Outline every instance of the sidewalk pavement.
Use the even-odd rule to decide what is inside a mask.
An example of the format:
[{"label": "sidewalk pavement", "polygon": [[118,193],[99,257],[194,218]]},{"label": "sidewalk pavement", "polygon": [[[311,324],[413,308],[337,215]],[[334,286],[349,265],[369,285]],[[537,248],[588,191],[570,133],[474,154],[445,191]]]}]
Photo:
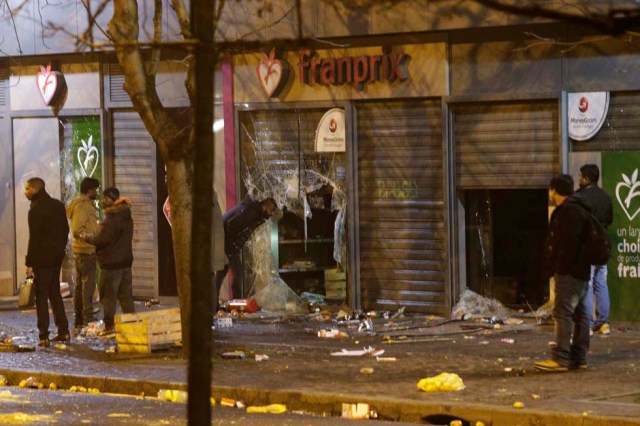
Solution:
[{"label": "sidewalk pavement", "polygon": [[[480,420],[486,425],[595,426],[640,425],[640,325],[613,323],[611,335],[592,337],[588,369],[563,373],[542,373],[533,368],[533,361],[548,358],[553,328],[530,318],[518,325],[503,325],[498,329],[477,320],[442,323],[442,319],[414,316],[391,320],[376,318],[372,321],[373,331],[358,331],[359,323],[349,325],[318,321],[319,315],[285,315],[258,313],[234,320],[233,327],[214,329],[213,371],[211,385],[212,396],[218,401],[223,397],[241,400],[247,405],[286,404],[288,409],[328,415],[340,415],[343,403],[368,403],[381,419],[413,423],[446,424],[456,418],[473,425]],[[0,373],[13,385],[32,375],[46,385],[52,381],[63,389],[78,386],[97,388],[102,392],[155,396],[159,389],[186,389],[187,365],[178,348],[155,352],[149,355],[113,353],[114,339],[78,337],[65,349],[38,349],[34,352],[0,352]],[[12,337],[23,336],[21,343],[36,344],[35,310],[1,310],[0,315],[0,332]],[[417,388],[417,381],[444,372],[459,374],[466,388],[455,392],[424,392]],[[341,350],[358,350],[366,347],[386,350],[380,359],[367,355],[356,357],[330,355]],[[332,339],[318,337],[318,330],[336,328],[347,333],[347,337]],[[246,353],[246,359],[222,359],[222,353],[237,350]],[[67,316],[72,319],[71,303],[66,300]],[[267,355],[268,359],[258,363],[254,355]],[[138,311],[147,310],[143,303],[135,303]],[[513,408],[516,402],[521,402],[524,408]],[[159,305],[152,309],[174,307]]]}]

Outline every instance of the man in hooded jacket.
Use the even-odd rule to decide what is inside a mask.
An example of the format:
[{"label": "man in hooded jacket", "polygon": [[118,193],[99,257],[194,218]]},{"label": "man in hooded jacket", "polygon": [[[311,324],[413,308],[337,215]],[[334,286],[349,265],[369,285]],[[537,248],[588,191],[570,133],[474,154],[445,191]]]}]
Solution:
[{"label": "man in hooded jacket", "polygon": [[135,313],[132,286],[132,273],[131,268],[133,261],[132,239],[133,235],[133,224],[130,201],[125,198],[120,198],[119,190],[113,186],[103,191],[102,204],[105,217],[96,234],[82,234],[83,239],[96,247],[97,255],[101,270],[99,288],[100,296],[104,310],[105,336],[115,332],[114,323],[116,308],[116,301],[119,302],[123,313]]}]

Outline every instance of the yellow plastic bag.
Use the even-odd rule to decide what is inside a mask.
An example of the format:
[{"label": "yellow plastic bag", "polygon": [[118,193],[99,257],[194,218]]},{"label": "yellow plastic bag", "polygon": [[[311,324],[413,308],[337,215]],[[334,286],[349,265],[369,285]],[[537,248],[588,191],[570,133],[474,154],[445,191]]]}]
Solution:
[{"label": "yellow plastic bag", "polygon": [[287,411],[286,405],[282,404],[271,404],[266,406],[251,406],[247,407],[246,412],[249,413],[264,413],[279,414],[283,413]]},{"label": "yellow plastic bag", "polygon": [[457,391],[465,388],[463,381],[457,374],[443,372],[437,376],[429,377],[420,380],[417,385],[418,389],[428,392],[439,391]]}]

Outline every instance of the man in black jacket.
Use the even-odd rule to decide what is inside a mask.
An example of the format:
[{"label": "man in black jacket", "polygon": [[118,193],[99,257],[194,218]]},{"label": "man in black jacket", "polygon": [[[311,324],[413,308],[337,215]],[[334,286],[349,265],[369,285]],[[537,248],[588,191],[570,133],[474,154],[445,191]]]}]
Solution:
[{"label": "man in black jacket", "polygon": [[[587,300],[587,307],[590,313],[589,320],[590,326],[595,333],[604,334],[610,334],[609,318],[610,306],[610,300],[607,282],[607,263],[603,265],[592,265],[589,286],[589,292]],[[607,193],[597,185],[600,175],[598,166],[594,164],[585,164],[580,169],[579,189],[575,195],[580,198],[590,207],[593,214],[606,229],[613,222],[613,212],[611,199]],[[594,295],[596,299],[596,319],[594,321],[592,316]]]},{"label": "man in black jacket", "polygon": [[39,332],[39,341],[38,346],[49,347],[49,301],[50,303],[58,333],[52,340],[56,342],[70,342],[68,323],[60,290],[60,273],[68,239],[69,228],[64,205],[58,200],[51,197],[45,190],[45,183],[40,177],[35,177],[26,181],[24,196],[32,202],[28,215],[29,237],[28,247],[25,264],[27,268],[27,276],[33,275],[36,294],[37,325]]},{"label": "man in black jacket", "polygon": [[119,301],[123,313],[135,313],[132,286],[132,273],[131,268],[133,261],[132,239],[133,235],[133,223],[129,199],[120,198],[119,190],[113,186],[103,191],[102,203],[105,217],[96,234],[81,234],[81,238],[96,246],[96,251],[101,270],[99,287],[100,297],[103,304],[105,329],[102,335],[109,335],[115,333],[114,320],[116,309],[116,301]]},{"label": "man in black jacket", "polygon": [[586,368],[589,345],[589,324],[587,305],[588,283],[590,275],[590,266],[585,257],[586,241],[587,237],[586,226],[588,218],[588,208],[579,198],[573,197],[573,180],[570,175],[558,175],[551,179],[549,187],[549,201],[556,207],[551,216],[545,249],[550,269],[555,281],[555,299],[553,313],[555,324],[555,345],[552,349],[551,359],[534,363],[535,367],[540,370],[553,372],[564,371],[571,369]]},{"label": "man in black jacket", "polygon": [[227,274],[230,266],[233,274],[232,285],[233,297],[238,298],[243,298],[242,280],[241,249],[257,227],[258,227],[273,215],[277,208],[277,204],[273,198],[267,198],[259,202],[254,200],[247,196],[241,203],[230,210],[223,215],[223,224],[225,235],[225,253],[229,263],[225,265],[224,269],[220,270],[215,273],[215,285],[213,299],[213,313],[217,310],[219,292],[223,281]]}]

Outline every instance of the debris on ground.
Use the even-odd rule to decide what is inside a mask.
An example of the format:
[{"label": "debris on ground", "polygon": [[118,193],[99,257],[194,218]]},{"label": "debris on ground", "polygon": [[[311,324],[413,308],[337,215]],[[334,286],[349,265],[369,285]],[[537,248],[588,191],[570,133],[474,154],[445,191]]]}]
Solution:
[{"label": "debris on ground", "polygon": [[377,350],[373,347],[369,346],[360,350],[351,350],[343,349],[338,352],[332,352],[331,355],[334,356],[362,356],[367,355],[375,357],[381,356],[385,351],[381,349]]},{"label": "debris on ground", "polygon": [[420,380],[417,385],[418,389],[428,392],[439,391],[458,391],[464,389],[465,385],[459,375],[453,373],[444,372],[436,376],[428,377]]},{"label": "debris on ground", "polygon": [[339,329],[324,329],[318,331],[318,337],[325,338],[331,338],[335,339],[340,338],[345,338],[348,336],[346,332],[338,330]]},{"label": "debris on ground", "polygon": [[496,299],[488,298],[480,295],[466,288],[461,294],[458,303],[453,307],[451,318],[461,318],[466,314],[475,317],[501,317],[505,318],[509,317],[509,310],[500,302]]},{"label": "debris on ground", "polygon": [[182,403],[187,402],[188,398],[188,393],[185,391],[173,389],[160,389],[158,392],[158,399],[165,401],[178,402]]},{"label": "debris on ground", "polygon": [[354,404],[344,403],[342,405],[342,418],[355,419],[369,419],[371,416],[371,412],[369,404],[365,403],[358,403]]},{"label": "debris on ground", "polygon": [[246,413],[260,413],[277,414],[281,414],[287,411],[286,405],[282,404],[272,404],[265,406],[250,406],[246,408]]}]

